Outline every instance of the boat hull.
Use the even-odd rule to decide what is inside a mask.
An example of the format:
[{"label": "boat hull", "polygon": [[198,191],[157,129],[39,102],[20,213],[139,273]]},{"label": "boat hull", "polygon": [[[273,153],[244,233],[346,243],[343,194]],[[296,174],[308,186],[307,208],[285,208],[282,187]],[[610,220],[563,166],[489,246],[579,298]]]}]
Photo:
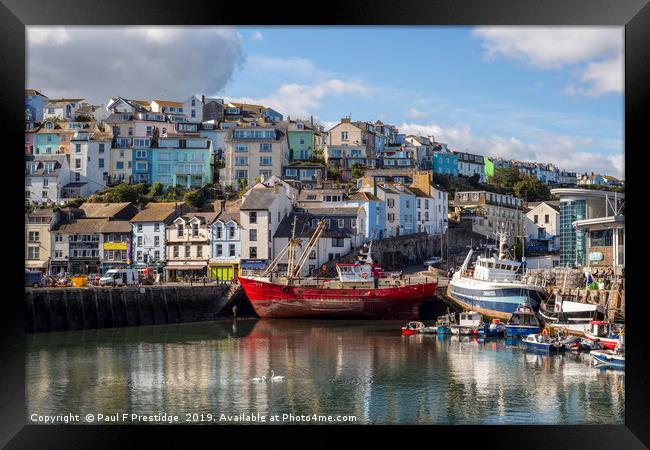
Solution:
[{"label": "boat hull", "polygon": [[598,341],[603,345],[605,349],[611,350],[615,349],[619,341],[619,337],[611,338],[603,337],[599,337],[588,332],[584,332],[584,337],[589,340],[594,342]]},{"label": "boat hull", "polygon": [[546,352],[558,352],[562,350],[562,347],[553,345],[549,343],[543,343],[536,342],[524,341],[527,347],[528,348],[534,350]]},{"label": "boat hull", "polygon": [[604,351],[594,350],[590,352],[594,365],[598,367],[609,367],[613,368],[624,369],[625,365],[625,360],[624,356],[616,355],[609,351]]},{"label": "boat hull", "polygon": [[435,282],[383,288],[326,288],[318,286],[289,286],[251,278],[239,277],[240,282],[257,315],[263,318],[327,318],[362,319],[393,319],[410,320],[419,318],[419,307],[424,301],[434,298],[437,286]]},{"label": "boat hull", "polygon": [[[533,310],[538,310],[540,294],[535,291],[535,294],[527,294],[533,290],[525,290],[514,288],[510,288],[513,292],[507,296],[488,296],[481,295],[486,291],[480,288],[472,289],[465,287],[456,286],[451,282],[447,289],[447,296],[460,307],[466,310],[474,310],[485,316],[497,318],[507,321],[516,310],[519,305],[523,303],[529,304]],[[519,290],[519,294],[514,292]],[[495,292],[500,290],[496,288]]]},{"label": "boat hull", "polygon": [[506,336],[526,336],[532,334],[537,334],[541,332],[541,326],[513,325],[506,325],[506,329],[505,332]]}]

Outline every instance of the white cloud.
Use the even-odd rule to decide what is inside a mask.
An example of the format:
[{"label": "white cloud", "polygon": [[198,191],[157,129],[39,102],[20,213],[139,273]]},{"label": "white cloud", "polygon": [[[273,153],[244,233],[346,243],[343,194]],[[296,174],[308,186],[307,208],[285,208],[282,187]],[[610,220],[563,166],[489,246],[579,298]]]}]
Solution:
[{"label": "white cloud", "polygon": [[40,90],[50,97],[84,97],[93,102],[105,103],[109,97],[117,95],[140,99],[162,98],[181,101],[193,94],[214,95],[226,86],[235,69],[244,61],[241,36],[233,27],[125,27],[30,27],[27,34],[28,44],[27,63],[27,86]]},{"label": "white cloud", "polygon": [[407,117],[412,118],[422,118],[427,116],[428,114],[425,112],[412,107],[406,112]]},{"label": "white cloud", "polygon": [[435,123],[424,124],[408,123],[403,123],[399,128],[401,133],[412,134],[433,135],[437,141],[447,143],[451,149],[458,151],[467,151],[488,156],[527,161],[532,161],[553,163],[560,168],[581,171],[590,171],[622,177],[624,173],[622,149],[611,148],[610,156],[600,156],[592,151],[599,143],[591,138],[582,138],[550,133],[541,133],[535,141],[525,142],[513,136],[475,136],[468,124],[459,124],[452,126],[442,126]]},{"label": "white cloud", "polygon": [[252,40],[260,41],[264,39],[264,38],[263,34],[259,31],[255,31],[252,36]]},{"label": "white cloud", "polygon": [[297,117],[309,117],[317,107],[318,108],[325,97],[331,95],[337,95],[339,96],[345,94],[366,96],[372,91],[369,87],[361,83],[353,81],[344,81],[337,79],[329,79],[311,85],[294,83],[281,85],[279,89],[269,96],[262,98],[248,98],[228,99],[231,101],[248,102],[256,104],[262,104],[272,108],[286,115]]},{"label": "white cloud", "polygon": [[63,45],[71,39],[65,27],[33,27],[27,27],[26,38],[29,47],[38,46],[51,47]]},{"label": "white cloud", "polygon": [[313,61],[307,58],[293,57],[281,57],[258,55],[251,55],[247,57],[246,64],[253,70],[267,77],[271,75],[279,75],[286,78],[287,77],[323,78],[334,75],[332,73],[319,69]]},{"label": "white cloud", "polygon": [[491,60],[501,55],[507,59],[520,60],[533,67],[541,69],[558,69],[568,66],[579,65],[580,79],[587,87],[571,85],[567,86],[567,94],[600,95],[610,92],[623,92],[623,27],[519,27],[503,26],[501,27],[477,27],[471,33],[482,39],[486,57]]}]

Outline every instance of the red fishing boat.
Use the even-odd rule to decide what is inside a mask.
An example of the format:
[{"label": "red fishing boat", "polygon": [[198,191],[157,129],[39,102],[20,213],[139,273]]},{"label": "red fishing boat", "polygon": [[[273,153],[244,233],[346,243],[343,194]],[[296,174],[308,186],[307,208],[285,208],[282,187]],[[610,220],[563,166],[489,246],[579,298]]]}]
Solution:
[{"label": "red fishing boat", "polygon": [[[336,318],[359,319],[417,319],[419,315],[419,307],[424,301],[434,297],[437,286],[435,282],[411,283],[401,277],[385,276],[379,265],[373,263],[371,255],[372,242],[365,254],[361,254],[356,264],[336,264],[337,279],[302,278],[298,276],[310,252],[315,246],[325,227],[325,222],[321,220],[298,261],[294,264],[295,249],[301,244],[301,240],[292,238],[287,245],[276,257],[260,276],[240,276],[239,280],[257,315],[264,318]],[[288,265],[286,276],[279,275],[274,270],[278,263],[288,253]]]}]

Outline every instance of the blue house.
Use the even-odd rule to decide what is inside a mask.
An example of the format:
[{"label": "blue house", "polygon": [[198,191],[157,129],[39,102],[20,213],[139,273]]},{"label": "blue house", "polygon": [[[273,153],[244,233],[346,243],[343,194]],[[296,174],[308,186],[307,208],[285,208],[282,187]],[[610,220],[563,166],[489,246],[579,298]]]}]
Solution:
[{"label": "blue house", "polygon": [[433,169],[434,173],[439,174],[445,175],[458,176],[458,165],[459,155],[452,153],[440,152],[436,152],[433,156]]},{"label": "blue house", "polygon": [[352,206],[356,207],[363,206],[366,216],[365,225],[364,238],[368,240],[373,239],[373,232],[375,240],[382,239],[385,235],[385,203],[374,194],[367,192],[358,192],[351,195],[343,202],[344,206]]},{"label": "blue house", "polygon": [[48,97],[34,89],[25,89],[25,108],[26,120],[29,121],[42,122],[44,109],[49,100]]},{"label": "blue house", "polygon": [[281,122],[283,119],[283,115],[280,113],[276,111],[271,108],[267,108],[262,111],[261,116],[270,120],[270,121],[277,122]]},{"label": "blue house", "polygon": [[156,150],[151,149],[151,138],[133,138],[133,146],[132,181],[134,183],[140,183],[151,184],[152,176],[152,153]]}]

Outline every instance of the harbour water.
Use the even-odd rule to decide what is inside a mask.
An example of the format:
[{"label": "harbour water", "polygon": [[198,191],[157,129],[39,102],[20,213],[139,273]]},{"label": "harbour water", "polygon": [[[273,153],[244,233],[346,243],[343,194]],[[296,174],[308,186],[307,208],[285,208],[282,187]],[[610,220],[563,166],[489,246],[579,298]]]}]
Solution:
[{"label": "harbour water", "polygon": [[[190,413],[191,423],[241,423],[240,418],[293,414],[296,423],[295,417],[317,415],[354,416],[353,423],[366,424],[620,424],[624,423],[624,372],[590,367],[587,354],[549,355],[527,351],[517,340],[433,335],[400,336],[401,321],[309,321],[269,319],[226,321],[36,334],[27,336],[26,389],[28,420],[31,415],[77,414],[81,416],[103,414],[177,414],[183,424]],[[279,382],[252,383],[251,377],[270,376],[270,370],[286,378]]]}]

